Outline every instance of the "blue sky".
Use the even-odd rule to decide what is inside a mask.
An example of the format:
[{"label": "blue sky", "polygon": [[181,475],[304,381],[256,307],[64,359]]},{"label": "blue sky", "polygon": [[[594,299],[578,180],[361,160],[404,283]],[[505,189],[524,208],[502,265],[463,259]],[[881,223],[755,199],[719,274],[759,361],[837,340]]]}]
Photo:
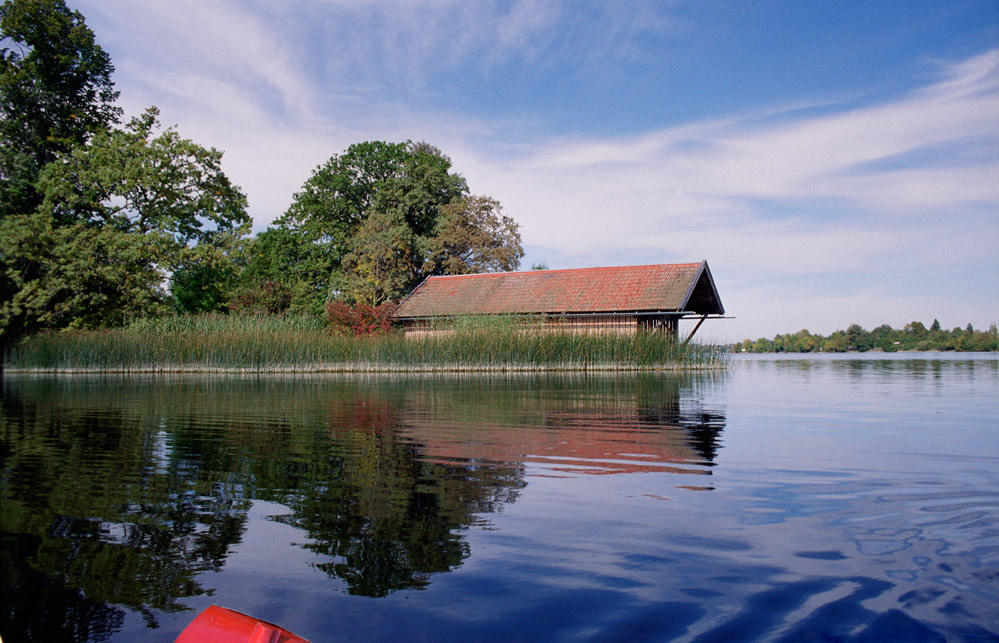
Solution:
[{"label": "blue sky", "polygon": [[985,328],[999,316],[999,1],[864,2],[549,1],[389,0],[67,0],[83,14],[117,67],[115,79],[127,115],[156,104],[164,122],[200,143],[225,151],[224,168],[247,194],[257,231],[282,214],[314,167],[353,143],[367,140],[428,141],[448,154],[475,194],[492,195],[521,226],[527,266],[542,262],[553,268],[708,260],[728,313],[737,317],[700,331],[708,339],[736,340],[804,329],[827,333],[855,322],[867,327],[918,321]]}]

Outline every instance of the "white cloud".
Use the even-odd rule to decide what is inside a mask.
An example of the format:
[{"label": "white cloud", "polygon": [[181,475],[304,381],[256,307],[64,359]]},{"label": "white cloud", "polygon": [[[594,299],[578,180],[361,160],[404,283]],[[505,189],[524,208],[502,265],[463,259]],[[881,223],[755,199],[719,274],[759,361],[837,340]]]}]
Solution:
[{"label": "white cloud", "polygon": [[[575,142],[542,141],[516,164],[480,162],[475,169],[517,216],[522,216],[528,235],[537,244],[566,247],[579,254],[611,245],[623,247],[639,244],[651,235],[668,243],[674,229],[712,233],[714,243],[726,239],[726,228],[736,221],[755,227],[772,219],[775,205],[808,219],[810,206],[831,209],[850,221],[841,224],[854,234],[891,223],[903,213],[909,225],[921,223],[925,214],[970,203],[995,205],[999,200],[999,181],[995,180],[999,154],[993,150],[981,159],[982,142],[999,144],[999,93],[996,89],[998,55],[992,53],[954,67],[950,76],[938,84],[891,102],[819,116],[796,117],[760,128],[754,120],[737,118],[690,124],[624,140],[611,139]],[[909,161],[911,167],[892,167],[892,160],[926,149],[936,150],[926,159]],[[976,153],[963,154],[970,141]],[[789,231],[774,230],[777,239]],[[883,169],[872,165],[877,162],[888,163]]]}]

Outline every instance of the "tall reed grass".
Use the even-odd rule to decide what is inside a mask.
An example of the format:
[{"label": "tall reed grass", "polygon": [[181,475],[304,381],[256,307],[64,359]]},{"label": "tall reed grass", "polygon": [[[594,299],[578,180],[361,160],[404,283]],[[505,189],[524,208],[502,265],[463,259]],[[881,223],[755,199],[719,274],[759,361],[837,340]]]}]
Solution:
[{"label": "tall reed grass", "polygon": [[387,371],[644,370],[709,368],[723,366],[724,358],[717,348],[695,344],[683,345],[653,333],[622,335],[614,333],[585,335],[554,331],[523,330],[516,320],[460,320],[450,332],[406,339],[400,331],[378,336],[353,337],[333,334],[322,320],[309,317],[247,317],[216,315],[170,317],[139,321],[123,329],[42,333],[24,339],[8,353],[7,369],[67,372],[200,372]]}]

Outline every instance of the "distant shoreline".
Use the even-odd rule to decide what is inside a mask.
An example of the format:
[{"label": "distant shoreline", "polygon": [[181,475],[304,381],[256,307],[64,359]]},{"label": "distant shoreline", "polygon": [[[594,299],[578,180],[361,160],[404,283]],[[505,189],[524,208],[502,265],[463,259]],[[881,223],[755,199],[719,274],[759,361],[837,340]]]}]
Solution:
[{"label": "distant shoreline", "polygon": [[887,351],[882,349],[873,349],[865,351],[852,350],[840,351],[732,351],[731,355],[848,355],[856,355],[875,354],[882,355],[935,353],[958,354],[974,353],[989,354],[999,353],[999,349],[980,350],[942,349],[912,349]]}]

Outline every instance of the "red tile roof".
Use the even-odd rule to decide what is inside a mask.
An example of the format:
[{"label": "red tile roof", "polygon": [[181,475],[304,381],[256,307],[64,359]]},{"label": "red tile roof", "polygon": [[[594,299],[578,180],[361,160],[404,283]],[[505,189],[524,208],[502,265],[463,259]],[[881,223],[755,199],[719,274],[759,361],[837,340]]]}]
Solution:
[{"label": "red tile roof", "polygon": [[[654,312],[694,310],[703,314],[724,314],[706,262],[694,263],[536,271],[431,277],[418,286],[402,303],[395,313],[395,318],[411,318],[487,314],[544,314]],[[699,310],[687,307],[694,303]]]}]

